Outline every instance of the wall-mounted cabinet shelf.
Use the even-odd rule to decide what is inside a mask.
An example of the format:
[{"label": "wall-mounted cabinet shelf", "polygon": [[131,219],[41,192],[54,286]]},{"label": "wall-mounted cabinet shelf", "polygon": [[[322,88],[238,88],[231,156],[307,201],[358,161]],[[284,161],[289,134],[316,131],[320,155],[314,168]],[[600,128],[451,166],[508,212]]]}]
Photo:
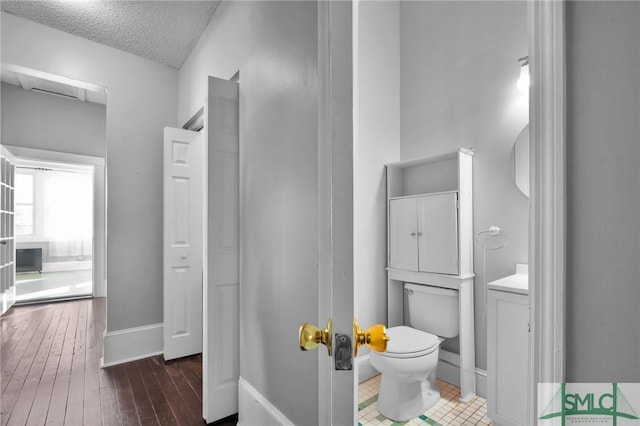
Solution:
[{"label": "wall-mounted cabinet shelf", "polygon": [[[388,267],[392,269],[402,269],[423,272],[432,272],[463,276],[473,275],[473,244],[472,163],[473,151],[462,148],[436,156],[408,161],[387,164],[387,188],[389,215],[388,240]],[[409,260],[409,256],[413,256],[419,261],[415,262]]]},{"label": "wall-mounted cabinet shelf", "polygon": [[472,161],[473,151],[461,148],[444,154],[415,160],[387,164],[388,252],[388,327],[404,324],[404,305],[403,283],[407,282],[459,290],[460,354],[452,357],[459,360],[461,400],[467,402],[475,396],[475,362],[473,296],[473,216],[472,189]]}]

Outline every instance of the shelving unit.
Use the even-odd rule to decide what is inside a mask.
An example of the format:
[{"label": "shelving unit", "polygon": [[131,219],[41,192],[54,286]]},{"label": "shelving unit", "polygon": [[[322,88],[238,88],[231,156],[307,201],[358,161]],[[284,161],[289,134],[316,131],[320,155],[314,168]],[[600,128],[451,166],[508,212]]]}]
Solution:
[{"label": "shelving unit", "polygon": [[462,148],[442,154],[419,159],[388,164],[387,168],[388,296],[388,327],[404,324],[404,303],[403,283],[407,282],[452,289],[459,291],[460,355],[441,350],[440,358],[459,366],[460,375],[461,401],[468,402],[475,396],[475,364],[473,294],[473,212],[472,189],[472,161],[473,151]]},{"label": "shelving unit", "polygon": [[15,248],[14,225],[15,221],[14,212],[14,204],[15,166],[11,155],[5,148],[0,146],[0,273],[1,313],[5,313],[13,304],[15,300]]}]

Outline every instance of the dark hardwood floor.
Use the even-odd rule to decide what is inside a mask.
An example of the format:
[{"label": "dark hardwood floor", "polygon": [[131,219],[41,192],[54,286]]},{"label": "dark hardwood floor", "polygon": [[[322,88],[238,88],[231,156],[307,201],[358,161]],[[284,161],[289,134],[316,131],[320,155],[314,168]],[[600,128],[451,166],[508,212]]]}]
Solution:
[{"label": "dark hardwood floor", "polygon": [[[102,369],[99,364],[103,353],[103,337],[106,321],[106,298],[83,300],[14,307],[1,317],[0,378],[1,391],[0,408],[1,425],[108,425],[202,425],[202,364],[200,355],[165,363],[160,356]],[[216,425],[235,425],[237,420],[235,416],[216,423]]]}]

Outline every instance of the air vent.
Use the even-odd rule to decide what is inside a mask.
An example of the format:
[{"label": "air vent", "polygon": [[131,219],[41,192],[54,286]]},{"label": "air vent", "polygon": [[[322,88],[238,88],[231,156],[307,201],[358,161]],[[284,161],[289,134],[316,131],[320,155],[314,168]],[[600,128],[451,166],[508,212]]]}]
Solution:
[{"label": "air vent", "polygon": [[67,95],[69,94],[60,93],[53,91],[37,88],[33,88],[30,90],[37,92],[53,95],[61,97],[68,99],[76,100],[80,100],[77,96]]},{"label": "air vent", "polygon": [[67,99],[90,102],[105,105],[106,103],[106,89],[102,87],[73,80],[66,78],[28,69],[23,67],[7,64],[2,64],[1,71],[1,78],[3,82],[21,87],[24,89],[46,94],[57,96]]}]

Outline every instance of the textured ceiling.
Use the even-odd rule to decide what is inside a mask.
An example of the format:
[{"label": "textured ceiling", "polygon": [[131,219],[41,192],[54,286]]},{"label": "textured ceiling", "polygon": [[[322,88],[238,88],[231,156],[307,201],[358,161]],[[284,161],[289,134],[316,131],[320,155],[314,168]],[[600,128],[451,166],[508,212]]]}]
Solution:
[{"label": "textured ceiling", "polygon": [[208,1],[128,1],[121,0],[67,1],[42,1],[2,0],[3,11],[106,45],[176,68],[180,67],[193,48],[217,7],[220,0]]}]

